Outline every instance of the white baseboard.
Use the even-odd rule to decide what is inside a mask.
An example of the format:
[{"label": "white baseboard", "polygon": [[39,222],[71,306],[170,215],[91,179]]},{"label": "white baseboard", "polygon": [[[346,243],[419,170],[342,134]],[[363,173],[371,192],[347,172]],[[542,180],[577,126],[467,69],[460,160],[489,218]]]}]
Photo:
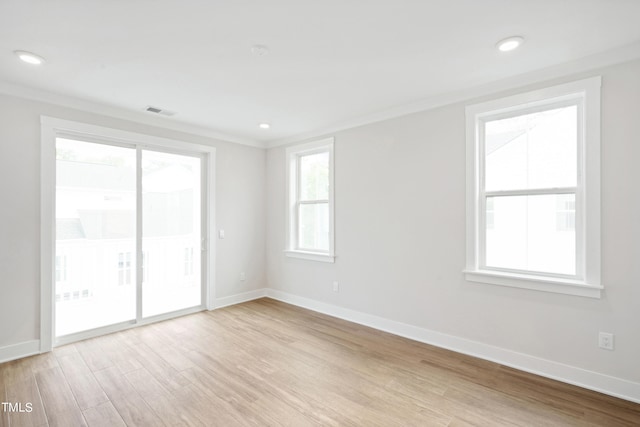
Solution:
[{"label": "white baseboard", "polygon": [[[630,381],[513,351],[399,322],[302,297],[274,289],[264,288],[226,297],[214,299],[214,308],[220,308],[264,297],[269,297],[290,304],[370,327],[421,342],[494,362],[527,372],[585,388],[634,402],[640,403],[640,383]],[[6,362],[40,353],[40,340],[33,340],[0,348],[0,363]]]},{"label": "white baseboard", "polygon": [[[40,344],[40,340],[34,340],[2,347],[0,347],[0,363],[2,363],[22,358],[41,353]],[[214,308],[220,308],[260,298],[266,297],[267,289],[264,288],[226,297],[214,299]]]},{"label": "white baseboard", "polygon": [[267,296],[267,288],[263,288],[221,298],[214,298],[214,304],[213,309],[216,309],[249,301]]},{"label": "white baseboard", "polygon": [[32,340],[24,342],[3,347],[0,347],[0,363],[2,363],[10,361],[40,353],[40,340]]},{"label": "white baseboard", "polygon": [[356,311],[298,296],[273,289],[266,289],[266,296],[287,303],[346,320],[417,341],[476,357],[520,370],[617,397],[634,402],[640,403],[640,383],[630,381],[552,361],[471,340],[450,335]]}]

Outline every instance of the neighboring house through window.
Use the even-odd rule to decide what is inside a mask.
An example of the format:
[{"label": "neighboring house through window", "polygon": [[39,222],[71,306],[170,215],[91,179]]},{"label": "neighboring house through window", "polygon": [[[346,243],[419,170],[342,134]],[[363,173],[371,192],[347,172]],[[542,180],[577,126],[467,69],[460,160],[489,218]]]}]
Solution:
[{"label": "neighboring house through window", "polygon": [[185,276],[189,276],[193,275],[193,247],[189,247],[184,249],[184,274]]},{"label": "neighboring house through window", "polygon": [[142,252],[141,253],[141,263],[142,281],[147,283],[148,285],[149,280],[148,275],[149,267],[148,269],[149,259],[149,253],[148,251],[144,251]]},{"label": "neighboring house through window", "polygon": [[55,260],[55,276],[56,282],[67,282],[67,259],[66,255],[56,255]]},{"label": "neighboring house through window", "polygon": [[131,266],[132,262],[132,252],[118,252],[118,285],[126,285],[131,284],[132,274],[132,270]]}]

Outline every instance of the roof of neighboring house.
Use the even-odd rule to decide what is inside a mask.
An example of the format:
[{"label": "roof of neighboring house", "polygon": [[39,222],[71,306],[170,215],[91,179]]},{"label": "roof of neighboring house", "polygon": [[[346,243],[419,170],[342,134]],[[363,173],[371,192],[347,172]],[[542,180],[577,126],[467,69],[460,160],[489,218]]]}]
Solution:
[{"label": "roof of neighboring house", "polygon": [[56,239],[59,240],[84,239],[86,238],[80,219],[76,218],[58,218],[56,221]]}]

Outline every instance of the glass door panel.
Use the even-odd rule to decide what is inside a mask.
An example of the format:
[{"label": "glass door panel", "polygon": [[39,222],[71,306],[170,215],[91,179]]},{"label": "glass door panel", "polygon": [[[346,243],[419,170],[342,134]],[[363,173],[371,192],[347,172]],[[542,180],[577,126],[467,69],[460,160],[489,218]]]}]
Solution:
[{"label": "glass door panel", "polygon": [[57,138],[56,144],[56,220],[55,277],[55,336],[60,336],[136,319],[136,149]]},{"label": "glass door panel", "polygon": [[142,311],[142,317],[147,317],[202,305],[201,247],[202,195],[201,184],[201,158],[147,150],[142,150]]}]

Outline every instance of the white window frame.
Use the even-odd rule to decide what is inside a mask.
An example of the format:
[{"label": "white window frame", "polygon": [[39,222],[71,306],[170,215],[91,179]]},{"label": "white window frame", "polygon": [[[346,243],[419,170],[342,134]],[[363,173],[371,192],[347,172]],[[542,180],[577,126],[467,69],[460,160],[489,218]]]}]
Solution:
[{"label": "white window frame", "polygon": [[[290,257],[316,261],[333,263],[335,259],[334,244],[334,137],[320,140],[287,148],[286,153],[287,211],[286,219],[287,223],[286,244],[285,254]],[[300,157],[323,152],[329,152],[329,189],[328,194],[329,216],[329,247],[328,251],[304,249],[298,247],[298,235],[299,189]]]},{"label": "white window frame", "polygon": [[[467,178],[466,183],[467,241],[465,277],[468,281],[595,298],[600,298],[603,287],[600,282],[601,271],[600,240],[600,101],[601,76],[590,78],[472,105],[466,106],[466,154]],[[484,122],[504,116],[524,114],[536,110],[552,108],[558,105],[578,105],[578,178],[576,188],[533,190],[526,194],[558,194],[576,191],[576,276],[490,268],[484,265],[485,256],[484,227],[484,209],[486,197],[489,193],[484,192],[484,161],[483,134]]]}]

